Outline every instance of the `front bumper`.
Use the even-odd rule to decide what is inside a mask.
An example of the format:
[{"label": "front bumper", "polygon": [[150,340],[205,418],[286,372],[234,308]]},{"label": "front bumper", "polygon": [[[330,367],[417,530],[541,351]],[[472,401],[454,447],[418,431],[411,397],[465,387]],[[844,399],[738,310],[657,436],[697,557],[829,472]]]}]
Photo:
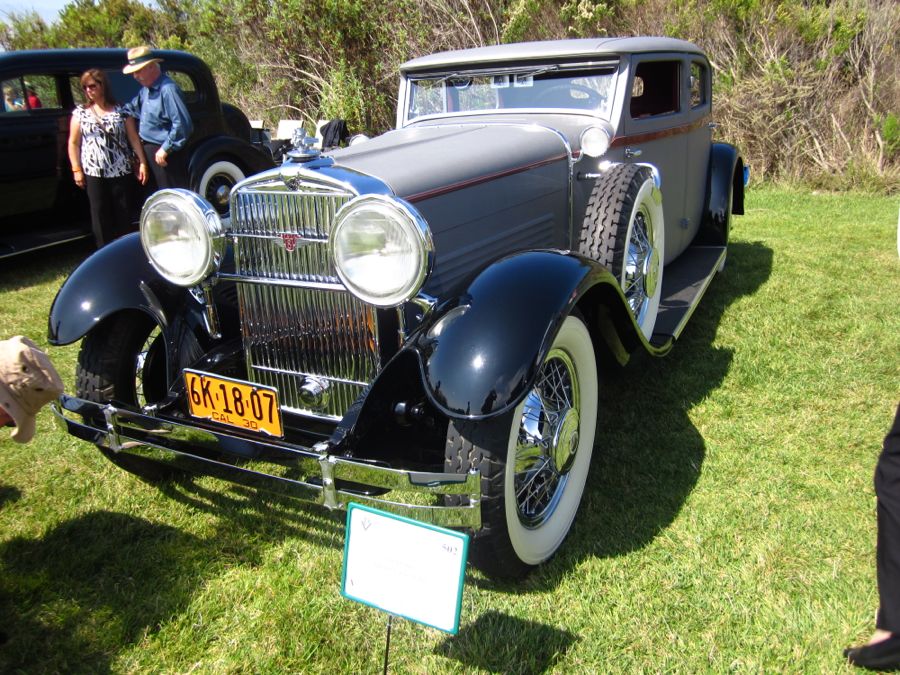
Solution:
[{"label": "front bumper", "polygon": [[[330,454],[327,441],[307,448],[247,439],[233,435],[68,396],[63,394],[51,408],[70,434],[119,454],[132,455],[203,475],[211,475],[228,481],[285,495],[332,509],[344,509],[348,503],[355,502],[438,526],[481,529],[480,474],[474,471],[467,474],[426,472],[397,469],[363,460]],[[464,495],[469,502],[454,506],[408,503],[397,498],[421,502],[442,495]]]}]

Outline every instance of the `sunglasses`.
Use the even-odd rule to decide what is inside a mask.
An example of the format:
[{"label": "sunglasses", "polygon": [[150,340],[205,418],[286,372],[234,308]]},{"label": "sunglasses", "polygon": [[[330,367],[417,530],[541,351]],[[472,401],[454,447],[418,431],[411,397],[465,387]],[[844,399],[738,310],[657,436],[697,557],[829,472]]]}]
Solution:
[{"label": "sunglasses", "polygon": [[83,85],[83,87],[82,87],[85,91],[90,90],[92,90],[100,87],[100,83],[90,83]]}]

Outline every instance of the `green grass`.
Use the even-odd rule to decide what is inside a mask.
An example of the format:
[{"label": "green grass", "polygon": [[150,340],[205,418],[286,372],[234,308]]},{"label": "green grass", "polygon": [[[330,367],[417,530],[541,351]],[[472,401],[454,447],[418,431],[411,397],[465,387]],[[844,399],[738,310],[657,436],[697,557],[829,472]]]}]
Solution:
[{"label": "green grass", "polygon": [[[841,672],[841,647],[869,636],[876,606],[873,468],[900,394],[900,270],[896,240],[898,201],[882,197],[804,193],[760,188],[750,192],[746,217],[736,219],[727,271],[717,279],[674,351],[661,361],[642,356],[604,380],[596,453],[582,510],[560,555],[521,584],[496,584],[469,570],[459,636],[453,637],[403,620],[393,623],[391,672]],[[151,487],[114,467],[91,446],[63,434],[45,411],[39,419],[39,437],[27,447],[0,439],[0,628],[8,638],[0,648],[0,672],[379,672],[387,617],[339,595],[344,517],[259,495],[209,479]],[[45,344],[47,312],[56,290],[83,253],[77,251],[51,260],[42,254],[2,264],[0,275],[0,334],[24,333]],[[49,350],[67,383],[72,384],[77,346]]]}]

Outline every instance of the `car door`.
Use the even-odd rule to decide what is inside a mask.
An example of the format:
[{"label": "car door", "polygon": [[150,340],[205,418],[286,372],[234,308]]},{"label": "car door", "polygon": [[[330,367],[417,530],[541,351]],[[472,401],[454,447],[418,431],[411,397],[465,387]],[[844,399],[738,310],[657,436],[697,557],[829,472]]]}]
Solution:
[{"label": "car door", "polygon": [[639,54],[632,56],[629,90],[623,113],[626,138],[624,161],[633,163],[650,164],[657,168],[660,176],[665,226],[665,261],[666,265],[681,253],[687,245],[685,211],[685,182],[687,139],[685,132],[686,116],[683,109],[683,60],[680,55],[662,54]]},{"label": "car door", "polygon": [[705,206],[708,170],[712,139],[711,114],[711,73],[708,62],[697,54],[686,59],[686,68],[688,73],[686,98],[688,106],[689,129],[687,135],[685,202],[685,217],[688,222],[688,238],[693,239],[701,223]]},{"label": "car door", "polygon": [[65,158],[69,111],[64,109],[56,75],[28,72],[14,75],[6,74],[2,80],[4,98],[0,120],[0,223],[16,216],[51,210],[57,203],[61,179],[70,179],[68,163]]}]

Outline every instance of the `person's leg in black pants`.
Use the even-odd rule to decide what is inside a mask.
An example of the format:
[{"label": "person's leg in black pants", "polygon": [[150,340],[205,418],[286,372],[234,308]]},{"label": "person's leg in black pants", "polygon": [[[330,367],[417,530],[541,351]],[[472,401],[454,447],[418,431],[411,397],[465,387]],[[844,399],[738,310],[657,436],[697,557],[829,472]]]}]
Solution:
[{"label": "person's leg in black pants", "polygon": [[167,188],[183,188],[190,189],[190,181],[188,173],[187,156],[183,150],[171,153],[167,157],[167,166],[161,167],[155,162],[155,154],[160,145],[144,142],[144,149],[155,184],[152,191]]},{"label": "person's leg in black pants", "polygon": [[893,424],[884,441],[883,448],[876,467],[874,483],[877,499],[877,578],[880,604],[876,620],[876,630],[868,644],[845,650],[845,654],[851,663],[862,667],[885,670],[900,668],[900,405],[898,405]]},{"label": "person's leg in black pants", "polygon": [[112,210],[114,214],[114,236],[118,237],[137,230],[139,215],[139,206],[137,202],[137,189],[140,185],[133,174],[120,177],[105,179],[108,184],[108,189],[107,193],[112,206]]},{"label": "person's leg in black pants", "polygon": [[107,183],[108,179],[85,175],[85,186],[89,200],[93,235],[95,240],[95,244],[98,249],[105,245],[116,237],[115,218],[112,201],[109,196]]}]

